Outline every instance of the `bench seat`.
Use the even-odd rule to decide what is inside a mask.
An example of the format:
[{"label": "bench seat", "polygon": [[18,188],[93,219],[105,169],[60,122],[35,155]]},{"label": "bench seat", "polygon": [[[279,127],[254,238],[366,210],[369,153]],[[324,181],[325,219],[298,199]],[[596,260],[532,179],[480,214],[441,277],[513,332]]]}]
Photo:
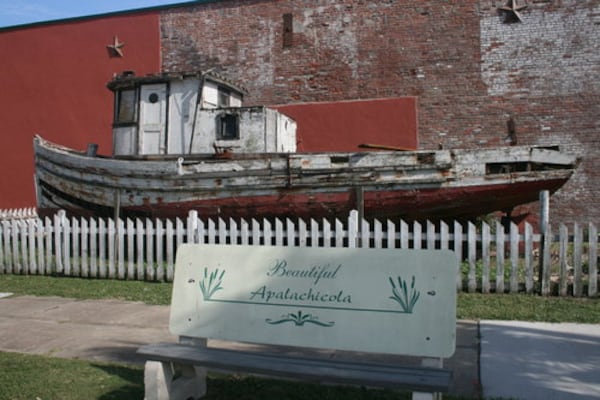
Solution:
[{"label": "bench seat", "polygon": [[200,366],[215,370],[237,372],[308,381],[355,385],[396,389],[406,389],[429,392],[448,392],[453,372],[437,368],[411,367],[380,363],[370,363],[290,356],[272,353],[232,350],[196,346],[178,343],[158,343],[142,346],[137,352],[148,360],[177,364]]}]

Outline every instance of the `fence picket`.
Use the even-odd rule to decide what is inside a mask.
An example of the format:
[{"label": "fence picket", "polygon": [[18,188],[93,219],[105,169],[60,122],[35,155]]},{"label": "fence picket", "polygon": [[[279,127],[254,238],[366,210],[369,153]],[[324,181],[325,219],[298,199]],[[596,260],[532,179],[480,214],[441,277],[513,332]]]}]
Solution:
[{"label": "fence picket", "polygon": [[80,222],[81,228],[81,277],[89,277],[89,268],[88,264],[89,258],[89,226],[88,222],[85,218],[81,218],[81,224]]},{"label": "fence picket", "polygon": [[[153,224],[150,219],[146,219],[145,224],[145,235],[146,265],[145,273],[146,275],[146,280],[153,281],[155,280],[154,261],[154,256],[153,252],[154,246],[154,236],[155,232]],[[202,237],[201,235],[197,237]]]},{"label": "fence picket", "polygon": [[29,274],[37,274],[38,270],[38,263],[36,257],[36,220],[30,219],[26,220],[27,236],[27,242],[28,250],[29,263],[24,266],[29,269]]},{"label": "fence picket", "polygon": [[459,262],[459,269],[457,275],[457,281],[456,283],[458,292],[463,290],[463,280],[461,268],[461,263],[463,259],[463,226],[459,222],[455,221],[454,224],[454,233],[453,237],[454,245],[453,249]]},{"label": "fence picket", "polygon": [[155,269],[156,273],[156,281],[164,281],[165,277],[165,272],[163,266],[162,267],[163,261],[164,230],[163,220],[157,219],[156,222],[156,231],[155,238],[156,242],[155,244],[156,254],[156,258],[157,264]]},{"label": "fence picket", "polygon": [[107,228],[106,221],[100,218],[98,221],[98,273],[97,277],[103,278],[107,277],[106,257],[107,233]]},{"label": "fence picket", "polygon": [[525,223],[525,255],[524,253],[526,276],[525,280],[526,292],[527,294],[531,294],[534,290],[533,269],[533,229],[530,223]]},{"label": "fence picket", "polygon": [[72,263],[72,272],[71,276],[80,276],[80,240],[80,231],[79,222],[76,218],[72,218],[71,223],[71,234],[72,246],[71,244],[72,253],[70,258]]},{"label": "fence picket", "polygon": [[581,297],[583,294],[583,275],[582,266],[583,244],[583,227],[576,223],[574,225],[573,261],[574,265],[573,288],[573,295],[576,297]]},{"label": "fence picket", "polygon": [[166,236],[165,240],[166,246],[166,263],[165,280],[172,283],[174,276],[175,247],[174,249],[175,232],[174,225],[172,220],[168,219],[166,222],[166,230],[165,234]]},{"label": "fence picket", "polygon": [[510,293],[517,293],[519,289],[519,282],[518,278],[519,268],[519,230],[517,225],[513,222],[511,222],[510,227],[510,253],[511,265],[510,288]]},{"label": "fence picket", "polygon": [[96,278],[98,275],[98,254],[99,250],[98,249],[98,222],[95,218],[91,218],[90,221],[90,277]]},{"label": "fence picket", "polygon": [[[135,223],[136,233],[136,239],[137,253],[136,257],[137,277],[138,280],[146,280],[145,274],[144,255],[144,243],[145,231],[142,220],[138,218]],[[188,237],[192,237],[190,234]]]},{"label": "fence picket", "polygon": [[135,279],[135,226],[134,221],[127,217],[126,224],[127,250],[127,279]]},{"label": "fence picket", "polygon": [[542,264],[540,267],[542,270],[541,276],[542,278],[541,287],[541,291],[542,295],[547,296],[551,293],[551,286],[550,282],[551,274],[551,245],[552,231],[551,224],[547,223],[547,227],[545,232],[543,234],[543,245],[542,247],[543,251]]},{"label": "fence picket", "polygon": [[110,218],[107,221],[107,229],[108,257],[107,261],[108,263],[107,277],[111,279],[117,278],[116,277],[116,228],[114,219]]},{"label": "fence picket", "polygon": [[37,254],[38,266],[38,273],[42,275],[46,274],[45,246],[44,245],[45,233],[43,221],[41,219],[37,219],[35,223],[36,237]]},{"label": "fence picket", "polygon": [[566,296],[568,287],[568,259],[569,259],[567,250],[568,248],[568,229],[566,225],[560,223],[559,230],[559,294],[562,296]]},{"label": "fence picket", "polygon": [[588,241],[589,245],[588,258],[588,282],[589,280],[588,295],[590,297],[596,297],[598,294],[598,267],[597,263],[598,261],[598,231],[596,225],[589,223],[588,228]]},{"label": "fence picket", "polygon": [[427,249],[435,249],[436,247],[436,227],[431,221],[427,220],[426,223],[426,239]]},{"label": "fence picket", "polygon": [[495,293],[504,293],[505,289],[505,237],[504,226],[500,221],[496,221],[495,226],[496,233],[495,242],[496,250],[495,248],[496,258],[496,284]]},{"label": "fence picket", "polygon": [[477,290],[476,273],[476,251],[477,253],[476,244],[476,228],[473,223],[469,222],[468,225],[467,239],[468,243],[468,262],[469,266],[468,275],[468,290],[471,294]]},{"label": "fence picket", "polygon": [[117,275],[118,279],[122,280],[126,279],[126,271],[127,273],[125,262],[125,233],[126,235],[125,224],[121,218],[116,221],[116,230],[117,244],[116,242]]},{"label": "fence picket", "polygon": [[490,227],[485,221],[482,225],[482,276],[481,280],[482,284],[482,293],[490,293],[490,250],[491,236]]}]

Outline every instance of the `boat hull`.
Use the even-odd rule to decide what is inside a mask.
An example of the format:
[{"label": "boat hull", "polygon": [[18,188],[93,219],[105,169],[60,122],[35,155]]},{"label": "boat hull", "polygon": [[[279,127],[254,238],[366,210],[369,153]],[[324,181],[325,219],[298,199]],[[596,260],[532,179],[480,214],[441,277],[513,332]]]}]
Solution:
[{"label": "boat hull", "polygon": [[194,208],[202,217],[243,218],[299,217],[304,218],[345,217],[352,208],[362,210],[365,217],[398,217],[408,220],[468,219],[496,211],[507,211],[516,206],[537,200],[541,190],[556,191],[568,180],[577,162],[552,148],[507,148],[485,151],[448,151],[334,153],[322,154],[265,154],[230,160],[220,160],[210,156],[183,159],[127,160],[86,156],[36,138],[35,144],[38,205],[41,215],[62,208],[75,215],[113,216],[116,208],[125,217],[183,217]]}]

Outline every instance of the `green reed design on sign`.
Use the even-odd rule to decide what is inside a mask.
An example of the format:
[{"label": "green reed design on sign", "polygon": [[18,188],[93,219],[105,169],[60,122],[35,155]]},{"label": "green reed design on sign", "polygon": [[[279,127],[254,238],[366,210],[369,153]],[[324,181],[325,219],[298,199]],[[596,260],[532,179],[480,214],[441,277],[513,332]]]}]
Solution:
[{"label": "green reed design on sign", "polygon": [[223,270],[219,275],[219,269],[217,268],[209,273],[208,272],[208,268],[204,267],[204,277],[199,284],[204,300],[206,301],[210,300],[213,295],[218,291],[224,289],[221,285],[225,270]]},{"label": "green reed design on sign", "polygon": [[297,326],[303,326],[307,323],[313,324],[325,327],[330,327],[336,324],[332,321],[326,323],[320,321],[318,317],[312,314],[306,314],[300,310],[295,314],[291,313],[284,315],[279,319],[275,320],[268,318],[265,320],[268,324],[275,325],[290,322],[294,323]]},{"label": "green reed design on sign", "polygon": [[412,313],[414,307],[418,300],[420,296],[420,292],[415,289],[415,277],[413,274],[410,289],[410,294],[407,287],[407,283],[398,275],[398,282],[397,286],[392,277],[389,277],[389,281],[392,287],[393,296],[389,297],[399,303],[404,312],[408,313]]}]

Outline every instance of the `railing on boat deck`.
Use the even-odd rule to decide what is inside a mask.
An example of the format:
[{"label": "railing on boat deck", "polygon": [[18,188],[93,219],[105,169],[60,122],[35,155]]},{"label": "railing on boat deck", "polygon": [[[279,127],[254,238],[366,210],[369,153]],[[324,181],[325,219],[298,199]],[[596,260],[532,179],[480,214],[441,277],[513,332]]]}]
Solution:
[{"label": "railing on boat deck", "polygon": [[23,218],[20,213],[0,212],[13,218],[0,218],[0,274],[23,274],[158,281],[172,281],[177,247],[185,242],[273,246],[368,247],[376,248],[453,249],[461,264],[456,276],[457,289],[472,292],[520,292],[594,297],[598,295],[598,230],[595,224],[567,226],[563,224],[556,226],[548,224],[546,234],[534,233],[532,226],[526,223],[522,228],[512,223],[507,227],[499,222],[407,223],[401,220],[371,221],[361,220],[355,210],[344,220],[232,220],[202,220],[195,211],[190,211],[187,219],[164,220],[68,218],[61,211],[52,218],[38,219],[32,211]]}]

